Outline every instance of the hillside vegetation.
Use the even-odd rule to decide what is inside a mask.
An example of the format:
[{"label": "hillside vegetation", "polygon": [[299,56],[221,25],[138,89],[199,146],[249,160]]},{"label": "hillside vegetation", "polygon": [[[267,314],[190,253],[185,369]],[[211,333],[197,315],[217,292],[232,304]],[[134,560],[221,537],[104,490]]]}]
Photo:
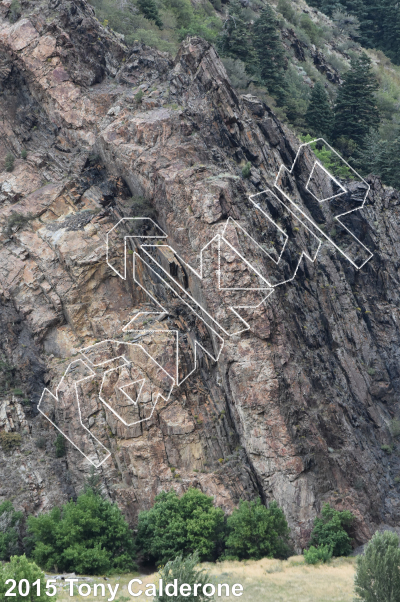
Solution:
[{"label": "hillside vegetation", "polygon": [[[227,2],[203,0],[192,4],[189,0],[127,0],[118,4],[110,0],[91,0],[99,20],[124,36],[128,45],[138,40],[173,54],[186,36],[201,36],[216,46],[223,60],[232,84],[241,92],[256,94],[274,108],[280,118],[301,135],[321,135],[363,174],[373,173],[380,176],[385,184],[400,187],[399,146],[400,68],[390,61],[400,62],[398,47],[400,34],[392,19],[389,36],[388,14],[378,22],[379,11],[384,11],[384,2],[377,11],[366,2],[335,4],[326,0],[312,0],[312,8],[302,0],[282,0],[270,5],[262,0],[231,0]],[[348,86],[353,88],[350,109],[339,114],[339,105],[344,106],[350,99],[340,91],[348,78],[352,80]],[[368,80],[353,77],[356,70],[369,74]],[[325,102],[325,113],[320,110],[313,114],[313,99],[319,108]],[[331,123],[331,127],[319,128],[320,122]]]}]

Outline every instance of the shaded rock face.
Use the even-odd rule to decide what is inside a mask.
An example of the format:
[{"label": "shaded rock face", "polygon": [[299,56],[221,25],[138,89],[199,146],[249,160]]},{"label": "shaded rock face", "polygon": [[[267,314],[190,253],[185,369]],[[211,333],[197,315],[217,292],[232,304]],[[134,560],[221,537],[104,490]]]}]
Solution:
[{"label": "shaded rock face", "polygon": [[[14,496],[15,504],[37,514],[78,494],[91,466],[70,443],[65,457],[55,458],[56,429],[36,410],[44,386],[53,392],[78,350],[108,338],[126,340],[122,329],[139,309],[152,310],[147,297],[132,279],[130,262],[127,280],[120,279],[106,263],[106,234],[122,217],[149,216],[168,234],[168,242],[184,261],[197,268],[200,251],[231,217],[257,240],[264,229],[248,197],[272,185],[282,163],[290,169],[299,145],[296,139],[255,96],[237,96],[213,47],[198,38],[183,42],[176,58],[141,45],[128,48],[100,25],[85,2],[34,3],[13,26],[7,21],[8,2],[0,2],[0,163],[10,151],[18,158],[26,148],[27,160],[17,158],[13,172],[0,172],[0,328],[1,396],[0,429],[22,433],[22,445],[14,450],[0,450],[1,499]],[[365,209],[352,215],[348,226],[375,255],[359,272],[327,242],[323,244],[314,263],[303,258],[293,281],[279,287],[253,315],[249,331],[228,338],[217,364],[204,353],[196,370],[148,420],[129,429],[98,404],[94,390],[86,420],[95,419],[96,435],[113,454],[99,469],[107,495],[116,500],[134,526],[139,510],[149,507],[160,490],[173,488],[180,494],[190,486],[200,487],[228,512],[242,499],[276,500],[285,511],[297,550],[307,543],[313,520],[324,501],[356,513],[355,541],[362,544],[379,524],[395,524],[400,514],[400,497],[395,478],[400,472],[400,456],[380,449],[395,443],[390,426],[399,415],[399,194],[370,178],[371,191]],[[187,334],[182,349],[182,372],[193,367],[193,341],[201,339],[212,347],[216,342],[200,320],[144,273],[138,275],[165,306],[168,314],[151,321],[151,328]],[[205,285],[194,290],[194,282],[178,261],[165,254],[164,264],[208,308],[217,310],[223,299],[220,291]],[[319,210],[301,187],[291,189],[306,213],[319,219]],[[77,417],[54,410],[60,428],[79,426]],[[289,216],[274,214],[284,231],[294,233]],[[285,268],[290,275],[299,257],[284,255]],[[251,161],[250,178],[242,178],[242,165]],[[250,259],[264,270],[264,258],[255,254]],[[240,267],[233,262],[230,274],[234,280]],[[164,353],[152,340],[155,355]]]}]

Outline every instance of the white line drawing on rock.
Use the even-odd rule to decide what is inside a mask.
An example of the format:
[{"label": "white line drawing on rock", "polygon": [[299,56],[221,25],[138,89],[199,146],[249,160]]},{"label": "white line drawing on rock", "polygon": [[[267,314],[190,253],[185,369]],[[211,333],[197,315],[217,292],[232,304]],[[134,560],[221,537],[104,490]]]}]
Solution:
[{"label": "white line drawing on rock", "polygon": [[[322,244],[321,238],[327,240],[359,271],[373,255],[340,219],[362,208],[366,201],[370,188],[367,183],[323,138],[319,139],[300,145],[290,170],[281,164],[273,186],[249,197],[250,202],[279,233],[283,241],[281,251],[275,257],[252,237],[241,224],[229,217],[221,230],[200,251],[200,267],[196,270],[182,259],[169,244],[159,244],[168,235],[150,218],[121,218],[106,235],[106,263],[120,279],[127,280],[128,250],[128,239],[136,239],[139,243],[131,254],[133,261],[133,282],[144,291],[158,311],[140,311],[121,329],[126,333],[135,333],[139,337],[153,335],[165,335],[174,339],[175,366],[167,372],[140,344],[107,339],[79,351],[85,360],[78,360],[69,365],[56,390],[56,396],[45,388],[37,408],[82,454],[90,462],[97,468],[112,454],[90,431],[83,423],[77,385],[92,377],[88,376],[74,382],[80,424],[108,455],[97,464],[53,422],[41,407],[44,397],[48,392],[57,404],[59,389],[73,364],[80,362],[94,375],[93,368],[100,368],[117,360],[121,361],[104,371],[98,399],[127,427],[131,427],[152,417],[159,397],[168,402],[173,386],[179,386],[197,370],[199,349],[216,362],[220,359],[226,337],[238,335],[250,329],[248,321],[240,314],[240,310],[254,310],[261,306],[270,296],[276,287],[289,282],[295,278],[303,257],[315,263]],[[286,193],[281,184],[284,174],[293,175],[304,150],[312,144],[320,142],[326,146],[364,183],[366,188],[360,205],[333,217],[366,253],[367,258],[359,265],[335,243],[295,201]],[[141,275],[145,269],[151,274],[153,282],[157,281],[194,314],[206,327],[212,338],[213,350],[208,349],[198,340],[194,339],[194,357],[193,368],[183,378],[179,377],[179,330],[146,329],[137,327],[139,319],[147,316],[158,317],[168,314],[167,310],[143,284],[137,275],[138,266]],[[129,380],[129,367],[133,363],[122,353],[104,361],[93,362],[89,356],[106,344],[133,347],[146,355],[169,379],[170,388],[166,396],[159,393],[146,404],[151,408],[149,414],[136,420],[128,422],[106,397],[105,390],[109,378],[119,376],[121,371],[127,371],[122,380],[124,384],[114,387],[123,397],[128,406],[121,407],[139,408],[148,379],[140,377]],[[238,233],[246,237],[260,253],[276,266],[280,266],[283,254],[291,241],[289,235],[268,214],[259,203],[263,194],[270,194],[290,215],[292,220],[297,220],[310,240],[311,250],[302,250],[291,276],[274,282],[253,265],[235,246],[229,238]],[[241,293],[248,300],[232,303],[229,299],[224,308],[237,319],[236,325],[229,330],[223,322],[205,308],[162,264],[156,257],[163,250],[167,250],[178,262],[179,266],[203,285],[206,281],[204,257],[208,253],[216,253],[216,267],[212,275],[216,281],[216,289],[222,293]],[[315,158],[304,189],[320,204],[342,197],[349,191]],[[229,252],[244,265],[254,282],[253,286],[226,286],[223,280],[222,257],[224,252]],[[319,199],[310,187],[317,172],[330,179],[339,191],[327,198]],[[128,225],[144,226],[154,230],[153,234],[125,232]],[[148,239],[158,239],[158,244],[148,244]],[[133,387],[133,397],[125,389]],[[119,252],[123,244],[123,258]],[[254,300],[256,292],[260,298]]]}]

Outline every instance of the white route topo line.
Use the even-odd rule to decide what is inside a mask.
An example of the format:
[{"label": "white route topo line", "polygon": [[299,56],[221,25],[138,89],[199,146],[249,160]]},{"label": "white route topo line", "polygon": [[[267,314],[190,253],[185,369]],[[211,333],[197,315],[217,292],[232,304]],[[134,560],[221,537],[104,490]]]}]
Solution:
[{"label": "white route topo line", "polygon": [[[160,308],[160,312],[140,311],[122,328],[123,332],[129,332],[144,336],[151,334],[160,334],[175,337],[175,365],[172,376],[140,344],[108,339],[80,350],[81,355],[93,366],[98,368],[109,364],[111,360],[94,363],[87,356],[90,351],[105,343],[134,346],[141,349],[171,380],[171,387],[166,397],[159,393],[153,405],[150,416],[132,423],[127,423],[102,396],[103,387],[107,373],[132,364],[124,355],[113,357],[112,361],[120,359],[124,362],[104,371],[98,398],[125,426],[129,427],[151,418],[159,398],[169,401],[173,386],[179,386],[196,371],[198,360],[198,347],[214,361],[218,361],[224,346],[225,338],[240,334],[250,329],[250,324],[236,311],[242,309],[256,309],[269,297],[277,286],[290,282],[295,278],[301,261],[305,256],[310,262],[315,262],[322,243],[321,239],[315,234],[314,229],[331,244],[359,271],[373,255],[353,233],[339,219],[364,207],[370,188],[367,183],[322,137],[300,145],[290,170],[281,164],[273,186],[288,201],[288,205],[275,194],[270,188],[249,197],[251,203],[283,236],[284,242],[277,261],[237,222],[229,217],[225,224],[221,233],[214,236],[200,251],[200,268],[196,270],[182,259],[170,245],[161,245],[139,244],[149,263],[144,260],[137,252],[133,252],[133,280],[147,294],[154,304]],[[292,176],[297,162],[307,146],[320,141],[331,150],[367,187],[365,194],[360,206],[334,217],[341,225],[369,255],[360,267],[306,214],[302,208],[289,197],[279,185],[279,180],[285,172]],[[48,421],[92,464],[98,469],[112,454],[83,424],[77,384],[92,378],[96,374],[82,359],[70,363],[59,384],[54,395],[45,387],[37,408]],[[149,315],[156,316],[168,314],[166,310],[150,291],[145,288],[136,276],[136,262],[141,263],[198,318],[215,337],[214,344],[219,341],[217,352],[212,353],[197,340],[194,341],[194,368],[183,378],[179,380],[179,330],[145,329],[130,328],[138,318]],[[176,280],[167,271],[150,253],[150,249],[167,248],[178,261],[182,268],[186,269],[202,282],[204,282],[203,258],[205,253],[213,244],[217,243],[217,290],[224,292],[232,291],[257,292],[265,294],[257,304],[231,305],[227,307],[240,321],[244,327],[231,333],[214,317]],[[266,193],[271,194],[305,229],[318,242],[316,250],[311,254],[303,250],[291,277],[278,283],[273,284],[242,255],[226,237],[228,227],[238,228],[263,253],[278,266],[289,241],[289,236],[261,207],[257,202],[257,197]],[[47,391],[57,404],[59,400],[58,393],[71,366],[80,362],[92,373],[74,383],[80,423],[83,428],[108,454],[97,464],[47,416],[40,406]],[[127,277],[127,239],[167,239],[167,234],[150,218],[123,218],[106,234],[106,263],[124,281]],[[226,245],[265,286],[255,287],[222,287],[221,282],[221,244]],[[326,202],[349,192],[342,185],[319,161],[315,160],[311,169],[305,188],[319,203]],[[150,222],[157,233],[153,235],[127,234],[123,236],[123,244],[124,252],[122,273],[113,265],[110,250],[110,237],[113,232],[117,233],[119,226],[130,221]],[[317,166],[335,183],[341,192],[321,200],[316,197],[309,187]],[[126,397],[132,405],[138,406],[146,378],[139,378],[118,388]],[[137,383],[141,383],[135,401],[123,389]],[[305,224],[291,208],[295,208],[304,218]],[[189,303],[182,295],[190,299]],[[150,263],[155,265],[156,271]]]}]

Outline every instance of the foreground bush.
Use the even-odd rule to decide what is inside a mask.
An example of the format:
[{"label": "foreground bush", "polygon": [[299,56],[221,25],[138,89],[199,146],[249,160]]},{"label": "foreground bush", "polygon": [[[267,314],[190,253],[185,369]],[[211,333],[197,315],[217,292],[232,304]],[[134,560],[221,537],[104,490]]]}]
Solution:
[{"label": "foreground bush", "polygon": [[241,559],[259,559],[265,557],[277,557],[286,558],[291,553],[287,541],[289,529],[283,512],[274,501],[266,508],[259,498],[256,502],[240,501],[239,508],[233,511],[227,521],[229,534],[226,543],[226,555]]},{"label": "foreground bush", "polygon": [[[178,588],[182,584],[187,584],[191,586],[191,591],[190,595],[181,595],[178,589],[178,595],[173,597],[174,602],[203,602],[210,600],[210,596],[203,595],[202,587],[198,589],[196,597],[194,594],[194,584],[199,584],[203,585],[211,582],[208,573],[203,569],[197,569],[195,568],[199,561],[199,554],[197,552],[184,558],[181,555],[166,564],[159,572],[160,577],[164,584],[173,583],[176,578],[178,582]],[[164,595],[155,597],[153,602],[170,602],[171,597],[166,595],[164,590]]]},{"label": "foreground bush", "polygon": [[327,503],[325,503],[321,512],[321,517],[317,517],[314,521],[314,527],[311,534],[310,544],[316,547],[327,546],[332,550],[332,556],[345,556],[350,554],[352,550],[351,543],[351,539],[348,532],[354,521],[354,515],[349,511],[340,511],[336,510]]},{"label": "foreground bush", "polygon": [[400,559],[399,538],[396,534],[387,531],[383,533],[376,533],[366,547],[363,555],[357,557],[357,570],[355,578],[355,591],[357,595],[357,600],[365,602],[397,602],[400,598]]},{"label": "foreground bush", "polygon": [[11,502],[9,501],[4,501],[0,506],[0,561],[8,561],[12,555],[17,554],[21,551],[20,538],[20,530],[23,519],[23,513],[15,511]]},{"label": "foreground bush", "polygon": [[128,571],[136,568],[133,561],[134,547],[132,534],[126,521],[118,507],[105,500],[98,494],[88,489],[75,501],[70,501],[61,508],[55,508],[46,514],[28,518],[28,530],[33,548],[32,556],[36,563],[44,569],[87,574],[101,574],[108,571]]},{"label": "foreground bush", "polygon": [[326,563],[332,556],[332,550],[330,546],[323,545],[317,548],[313,547],[315,546],[310,546],[310,548],[304,552],[304,559],[307,564],[316,564],[320,562]]},{"label": "foreground bush", "polygon": [[149,511],[144,511],[139,514],[138,533],[136,543],[145,558],[158,564],[163,564],[181,554],[185,556],[197,550],[201,560],[210,560],[215,559],[222,546],[223,538],[224,514],[222,510],[214,507],[212,498],[195,489],[189,489],[180,499],[174,491],[160,493],[156,498],[154,506]]},{"label": "foreground bush", "polygon": [[[29,561],[24,554],[23,556],[12,556],[10,563],[0,567],[0,602],[7,602],[12,599],[15,602],[48,602],[56,600],[56,596],[49,597],[46,593],[46,582],[45,575],[35,563]],[[11,594],[17,594],[12,597],[5,597],[5,594],[12,585],[11,583],[5,584],[8,579],[14,579],[16,582],[16,587],[12,590]],[[30,589],[27,596],[21,595],[20,591],[25,595],[27,583],[21,583],[21,590],[19,590],[18,585],[23,578],[30,584]],[[40,579],[39,596],[38,593],[38,584],[31,585]],[[50,589],[48,593],[53,593]]]}]

